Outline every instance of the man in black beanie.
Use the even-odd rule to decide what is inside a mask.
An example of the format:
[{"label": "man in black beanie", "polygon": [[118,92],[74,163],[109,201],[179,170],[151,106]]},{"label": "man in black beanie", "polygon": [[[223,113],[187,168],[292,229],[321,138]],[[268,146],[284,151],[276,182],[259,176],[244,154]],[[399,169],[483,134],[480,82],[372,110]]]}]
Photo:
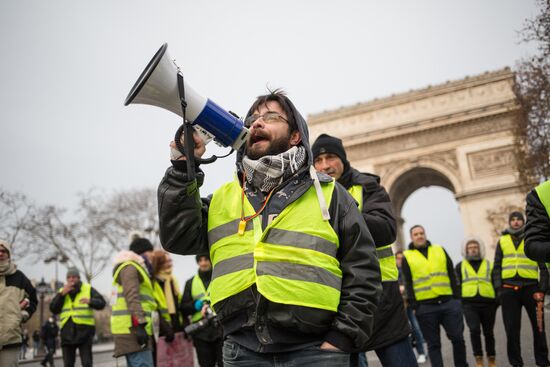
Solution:
[{"label": "man in black beanie", "polygon": [[[384,188],[379,184],[380,180],[378,176],[368,173],[362,173],[350,166],[341,139],[323,133],[317,138],[312,147],[316,171],[322,172],[331,176],[347,189],[357,202],[361,213],[371,233],[376,244],[382,278],[383,291],[378,308],[374,317],[373,333],[369,341],[366,351],[375,350],[379,358],[384,366],[416,366],[417,362],[408,339],[410,329],[398,283],[398,273],[393,252],[391,246],[396,238],[396,224],[393,214],[389,196]],[[366,365],[363,352],[359,354],[360,367]],[[424,362],[426,358],[422,355],[418,362]]]},{"label": "man in black beanie", "polygon": [[524,215],[517,210],[509,214],[508,220],[509,228],[503,231],[496,247],[493,273],[493,283],[502,307],[502,314],[507,340],[507,348],[509,363],[513,366],[524,366],[521,354],[520,338],[521,332],[521,310],[524,306],[530,320],[533,333],[535,359],[537,366],[550,366],[546,336],[543,325],[541,332],[538,327],[536,314],[537,304],[534,297],[539,295],[543,298],[548,286],[548,279],[549,275],[545,263],[538,263],[526,257],[524,250]]}]

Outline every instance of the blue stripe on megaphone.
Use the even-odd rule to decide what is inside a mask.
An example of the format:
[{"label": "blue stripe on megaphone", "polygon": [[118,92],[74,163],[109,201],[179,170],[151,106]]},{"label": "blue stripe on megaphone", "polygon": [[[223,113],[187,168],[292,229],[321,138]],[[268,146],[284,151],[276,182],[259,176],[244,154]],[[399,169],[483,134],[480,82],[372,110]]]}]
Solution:
[{"label": "blue stripe on megaphone", "polygon": [[199,125],[213,135],[215,140],[226,147],[232,146],[239,136],[244,128],[243,122],[222,108],[214,102],[208,99],[204,108],[193,122],[193,124],[197,124]]}]

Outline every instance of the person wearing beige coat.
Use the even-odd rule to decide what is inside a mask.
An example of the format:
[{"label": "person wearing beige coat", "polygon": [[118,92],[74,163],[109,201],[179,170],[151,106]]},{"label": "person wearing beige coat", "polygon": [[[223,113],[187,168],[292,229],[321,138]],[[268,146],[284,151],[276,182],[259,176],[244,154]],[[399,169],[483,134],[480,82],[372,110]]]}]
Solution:
[{"label": "person wearing beige coat", "polygon": [[0,313],[0,366],[5,367],[9,367],[18,366],[18,360],[19,352],[22,342],[22,336],[21,325],[29,319],[36,309],[38,302],[35,289],[29,280],[16,266],[11,257],[11,246],[6,240],[0,240],[0,303],[2,310]]}]

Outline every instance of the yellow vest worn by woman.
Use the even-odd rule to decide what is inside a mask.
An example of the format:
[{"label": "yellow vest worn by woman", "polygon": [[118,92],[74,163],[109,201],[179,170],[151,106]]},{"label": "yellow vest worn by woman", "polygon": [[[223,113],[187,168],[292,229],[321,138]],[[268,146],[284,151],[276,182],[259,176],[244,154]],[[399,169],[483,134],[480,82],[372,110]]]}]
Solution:
[{"label": "yellow vest worn by woman", "polygon": [[119,266],[113,276],[113,286],[116,290],[116,294],[113,295],[112,303],[111,326],[111,330],[112,334],[131,334],[130,327],[132,327],[131,313],[128,309],[126,301],[123,292],[123,287],[117,282],[118,276],[123,268],[127,266],[134,266],[143,279],[139,286],[140,303],[144,312],[147,323],[145,329],[148,335],[152,335],[152,327],[151,318],[152,312],[158,308],[154,296],[153,286],[148,274],[143,267],[133,261],[126,261]]}]

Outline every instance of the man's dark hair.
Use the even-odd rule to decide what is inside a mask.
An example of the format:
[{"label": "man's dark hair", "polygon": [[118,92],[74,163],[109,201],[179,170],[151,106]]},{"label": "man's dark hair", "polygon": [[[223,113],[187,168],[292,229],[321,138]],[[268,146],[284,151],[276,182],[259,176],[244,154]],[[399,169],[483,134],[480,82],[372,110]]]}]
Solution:
[{"label": "man's dark hair", "polygon": [[265,105],[267,102],[272,101],[279,103],[285,113],[286,114],[291,133],[298,130],[296,121],[293,110],[294,110],[292,103],[283,90],[278,88],[279,89],[271,90],[268,89],[269,93],[265,95],[258,96],[256,100],[252,105],[247,113],[247,117],[251,116],[261,105]]},{"label": "man's dark hair", "polygon": [[410,228],[409,233],[410,234],[412,234],[412,231],[416,228],[422,228],[425,232],[425,228],[421,225],[418,224],[414,225]]},{"label": "man's dark hair", "polygon": [[401,250],[399,250],[395,252],[394,256],[399,254],[403,255],[403,251]]}]

